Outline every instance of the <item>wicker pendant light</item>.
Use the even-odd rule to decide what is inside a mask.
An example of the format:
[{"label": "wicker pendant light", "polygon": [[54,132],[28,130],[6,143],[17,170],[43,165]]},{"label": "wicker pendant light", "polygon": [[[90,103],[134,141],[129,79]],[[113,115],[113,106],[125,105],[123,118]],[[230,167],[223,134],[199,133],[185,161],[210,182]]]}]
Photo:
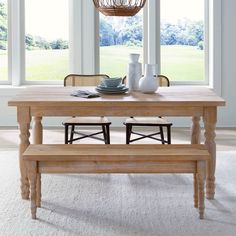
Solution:
[{"label": "wicker pendant light", "polygon": [[144,7],[146,0],[93,0],[95,7],[103,14],[107,16],[133,16],[136,14]]}]

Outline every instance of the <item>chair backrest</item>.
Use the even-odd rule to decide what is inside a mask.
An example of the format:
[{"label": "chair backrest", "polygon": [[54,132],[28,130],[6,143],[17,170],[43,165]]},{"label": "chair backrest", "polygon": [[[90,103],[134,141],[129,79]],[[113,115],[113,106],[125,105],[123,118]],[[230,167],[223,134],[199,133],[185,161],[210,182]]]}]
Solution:
[{"label": "chair backrest", "polygon": [[169,87],[170,86],[170,82],[168,78],[169,77],[167,77],[163,75],[158,75],[159,82],[159,86],[162,87]]},{"label": "chair backrest", "polygon": [[[170,82],[168,78],[169,77],[167,77],[163,75],[158,75],[158,77],[157,77],[159,80],[159,86],[162,87],[169,87],[170,86]],[[126,84],[127,80],[126,82],[127,76],[126,76],[122,79],[122,83],[125,84]]]},{"label": "chair backrest", "polygon": [[95,86],[99,84],[102,80],[104,78],[109,78],[109,76],[105,74],[86,75],[78,74],[68,74],[64,79],[64,86]]}]

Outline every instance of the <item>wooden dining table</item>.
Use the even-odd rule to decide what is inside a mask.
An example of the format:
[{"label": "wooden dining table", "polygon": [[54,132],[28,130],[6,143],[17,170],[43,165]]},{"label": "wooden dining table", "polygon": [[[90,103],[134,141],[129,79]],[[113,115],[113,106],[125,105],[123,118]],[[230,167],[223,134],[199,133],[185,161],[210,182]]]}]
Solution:
[{"label": "wooden dining table", "polygon": [[[160,87],[155,94],[145,94],[137,91],[120,94],[103,94],[99,97],[90,99],[71,96],[71,93],[76,87],[28,87],[9,101],[8,106],[17,106],[17,120],[20,132],[19,157],[21,180],[21,195],[23,199],[29,199],[29,181],[27,175],[26,166],[22,156],[24,152],[29,145],[30,129],[32,120],[32,138],[34,144],[43,144],[43,132],[42,117],[77,116],[113,116],[117,117],[132,116],[157,116],[192,117],[191,136],[190,144],[197,144],[201,143],[200,136],[201,132],[200,121],[202,117],[204,128],[204,142],[211,156],[211,160],[207,163],[206,190],[206,197],[209,199],[214,199],[215,189],[215,177],[216,155],[215,131],[217,119],[217,107],[225,105],[225,101],[214,93],[210,88],[197,86],[174,86],[170,87]],[[95,87],[80,87],[80,89],[93,91]]]}]

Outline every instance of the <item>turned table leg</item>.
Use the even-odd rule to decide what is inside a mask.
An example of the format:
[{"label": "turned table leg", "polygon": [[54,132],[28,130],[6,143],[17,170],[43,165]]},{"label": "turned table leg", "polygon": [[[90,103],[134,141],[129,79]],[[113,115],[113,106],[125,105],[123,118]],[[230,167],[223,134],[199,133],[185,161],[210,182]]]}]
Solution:
[{"label": "turned table leg", "polygon": [[42,117],[33,117],[32,127],[33,135],[33,144],[42,144],[43,140],[43,132],[42,125],[41,120],[42,122]]},{"label": "turned table leg", "polygon": [[200,121],[200,117],[198,116],[193,116],[192,119],[191,135],[191,144],[200,144],[201,131],[199,121]]},{"label": "turned table leg", "polygon": [[211,160],[207,162],[207,169],[206,190],[206,195],[208,199],[214,199],[215,189],[215,175],[216,155],[216,150],[215,135],[216,137],[215,130],[217,118],[217,111],[216,107],[206,107],[207,108],[204,108],[203,122],[204,120],[205,134],[204,132],[205,138],[205,144],[211,156]]},{"label": "turned table leg", "polygon": [[19,125],[19,129],[20,133],[19,138],[20,136],[19,153],[19,160],[21,179],[20,177],[21,185],[21,193],[22,199],[29,199],[29,182],[27,174],[26,165],[25,161],[22,160],[22,155],[30,143],[29,141],[30,133],[29,131],[31,118],[30,115],[30,111],[28,107],[18,107],[17,112],[17,118]]},{"label": "turned table leg", "polygon": [[[42,144],[43,142],[43,127],[41,121],[42,121],[42,117],[33,117],[33,123],[32,127],[33,135],[33,144]],[[36,201],[37,207],[41,207],[41,173],[37,173],[37,180],[36,187],[37,191],[36,192]]]}]

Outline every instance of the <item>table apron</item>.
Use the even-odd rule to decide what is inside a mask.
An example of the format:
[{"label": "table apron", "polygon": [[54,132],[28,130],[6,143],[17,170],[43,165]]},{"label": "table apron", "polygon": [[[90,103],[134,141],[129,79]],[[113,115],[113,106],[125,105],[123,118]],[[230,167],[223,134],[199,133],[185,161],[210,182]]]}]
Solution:
[{"label": "table apron", "polygon": [[65,106],[58,107],[44,106],[30,106],[30,112],[31,116],[41,117],[46,116],[203,116],[204,107],[184,106],[183,107],[179,106],[175,107],[166,106],[131,107],[103,107],[89,106],[91,107]]}]

